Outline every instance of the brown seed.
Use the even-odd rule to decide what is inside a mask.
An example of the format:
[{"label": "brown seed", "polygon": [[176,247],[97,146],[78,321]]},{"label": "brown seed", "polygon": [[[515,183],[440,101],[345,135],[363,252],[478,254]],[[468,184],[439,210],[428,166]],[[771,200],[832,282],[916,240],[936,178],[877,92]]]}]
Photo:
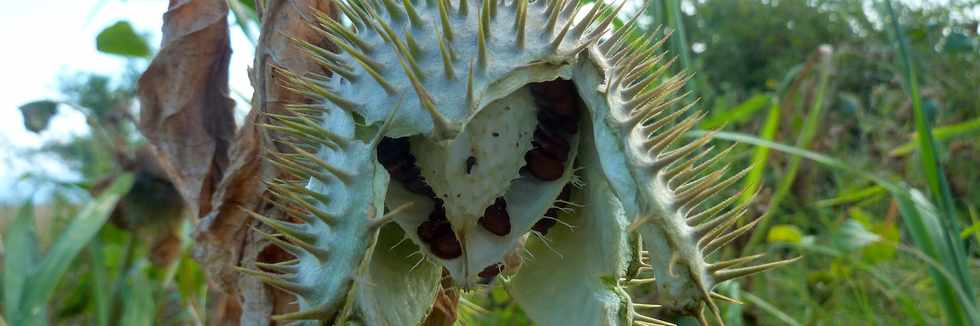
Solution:
[{"label": "brown seed", "polygon": [[434,197],[435,195],[433,189],[420,178],[416,178],[408,181],[404,184],[405,188],[411,192],[429,197]]},{"label": "brown seed", "polygon": [[420,170],[415,164],[414,159],[412,160],[402,160],[385,166],[391,177],[391,178],[404,183],[420,178]]},{"label": "brown seed", "polygon": [[479,277],[486,278],[492,278],[496,276],[501,272],[503,268],[502,264],[498,263],[495,263],[495,264],[488,266],[478,274]]},{"label": "brown seed", "polygon": [[378,143],[377,152],[379,162],[386,166],[390,163],[393,163],[399,160],[403,159],[407,156],[411,156],[410,151],[410,145],[407,137],[397,138],[389,138],[385,137]]},{"label": "brown seed", "polygon": [[431,243],[429,247],[435,256],[444,259],[453,259],[461,256],[462,252],[461,246],[454,233],[451,232],[441,236]]},{"label": "brown seed", "polygon": [[431,211],[428,217],[429,221],[446,221],[447,219],[445,209],[443,205],[441,200],[438,200],[432,212]]},{"label": "brown seed", "polygon": [[568,142],[564,139],[541,128],[537,128],[534,133],[535,139],[532,143],[539,148],[543,149],[549,156],[557,160],[564,162],[567,160],[568,153],[570,149]]},{"label": "brown seed", "polygon": [[569,96],[573,96],[576,94],[574,85],[571,81],[558,79],[551,81],[531,84],[530,89],[533,95],[549,100],[554,100]]},{"label": "brown seed", "polygon": [[[566,184],[563,188],[558,197],[559,200],[565,201],[569,201],[571,193],[571,186]],[[560,203],[559,202],[558,206],[564,207],[566,205]]]},{"label": "brown seed", "polygon": [[528,169],[535,178],[545,181],[553,181],[559,179],[564,172],[564,166],[562,162],[550,157],[541,149],[533,149],[526,154],[525,159],[526,160]]},{"label": "brown seed", "polygon": [[578,120],[579,108],[576,98],[572,97],[565,97],[558,101],[556,101],[549,111],[563,118],[571,120]]},{"label": "brown seed", "polygon": [[500,236],[506,236],[511,230],[511,225],[509,219],[509,215],[506,209],[506,202],[501,198],[497,198],[495,203],[486,208],[483,216],[478,221],[478,223],[491,233]]},{"label": "brown seed", "polygon": [[417,227],[417,234],[422,241],[428,243],[432,242],[436,238],[437,234],[438,222],[432,221],[425,221]]},{"label": "brown seed", "polygon": [[542,126],[549,130],[562,132],[568,134],[573,134],[577,133],[578,127],[577,117],[563,117],[551,111],[545,110],[539,110],[537,117]]},{"label": "brown seed", "polygon": [[547,235],[550,228],[557,224],[557,217],[545,217],[540,219],[532,226],[532,230],[539,232],[543,235]]}]

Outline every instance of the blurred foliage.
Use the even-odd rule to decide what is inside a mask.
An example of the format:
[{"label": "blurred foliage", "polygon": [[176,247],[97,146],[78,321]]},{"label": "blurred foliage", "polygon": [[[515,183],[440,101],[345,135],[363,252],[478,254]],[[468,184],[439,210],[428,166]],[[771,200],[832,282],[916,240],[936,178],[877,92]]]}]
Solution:
[{"label": "blurred foliage", "polygon": [[[54,156],[82,178],[77,182],[58,181],[59,186],[43,205],[35,209],[25,206],[19,219],[6,231],[24,233],[15,227],[25,223],[38,225],[35,254],[23,250],[23,245],[7,245],[5,255],[8,259],[18,253],[38,259],[44,248],[50,246],[46,255],[57,259],[64,266],[72,262],[73,267],[61,277],[47,277],[45,282],[60,295],[49,298],[31,294],[32,303],[4,301],[5,318],[14,325],[62,324],[66,323],[100,325],[179,325],[200,323],[204,315],[205,281],[199,267],[188,255],[190,222],[184,219],[184,203],[136,128],[135,81],[138,74],[132,72],[117,79],[95,74],[80,74],[60,79],[61,97],[57,100],[42,100],[25,105],[24,115],[33,114],[40,102],[54,115],[58,106],[77,111],[85,116],[90,132],[45,144],[33,154]],[[86,222],[76,196],[69,195],[87,191],[101,211],[99,223]],[[85,250],[82,259],[56,254],[64,241],[71,241],[73,250]],[[24,266],[36,278],[43,277],[40,269],[49,259],[45,258],[38,266]],[[82,221],[93,238],[80,239]],[[116,190],[110,185],[129,179],[125,190]],[[107,193],[115,194],[110,203],[100,199]],[[27,309],[28,304],[46,309]],[[8,260],[5,266],[19,264]]]}]

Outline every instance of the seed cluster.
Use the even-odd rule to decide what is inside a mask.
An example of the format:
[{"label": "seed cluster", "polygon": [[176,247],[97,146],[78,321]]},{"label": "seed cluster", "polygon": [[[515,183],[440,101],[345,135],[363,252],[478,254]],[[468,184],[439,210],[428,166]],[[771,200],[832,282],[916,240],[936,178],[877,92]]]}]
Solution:
[{"label": "seed cluster", "polygon": [[[578,132],[578,122],[581,109],[581,102],[571,81],[556,80],[529,85],[538,109],[538,125],[534,132],[533,147],[525,156],[526,165],[523,170],[528,175],[542,181],[556,181],[564,174],[571,147],[569,138]],[[377,147],[379,161],[389,173],[392,179],[400,183],[409,191],[428,198],[433,201],[433,209],[426,220],[417,227],[416,233],[434,255],[442,259],[453,259],[462,256],[462,247],[447,218],[444,202],[425,181],[410,150],[411,146],[408,137],[398,138],[384,138]],[[492,234],[503,237],[511,233],[511,223],[505,199],[499,196],[485,211],[478,224]],[[565,208],[570,198],[571,187],[566,185],[562,190],[554,207],[548,210],[543,217],[535,223],[531,229],[544,235],[557,223],[561,209]],[[501,272],[502,265],[498,263],[487,267],[477,275],[490,280]],[[476,163],[476,158],[470,157],[466,162],[468,170]]]},{"label": "seed cluster", "polygon": [[536,178],[545,181],[553,181],[558,179],[563,175],[570,148],[568,137],[577,133],[580,108],[580,102],[577,96],[572,82],[565,80],[557,80],[553,81],[531,84],[530,89],[535,98],[535,102],[538,108],[538,118],[539,124],[534,133],[533,149],[528,152],[525,157],[528,172]]},{"label": "seed cluster", "polygon": [[[531,84],[530,89],[535,99],[535,103],[538,108],[538,118],[539,124],[534,133],[533,148],[525,156],[527,171],[535,178],[545,181],[553,181],[558,179],[564,174],[564,170],[570,149],[568,138],[578,132],[578,122],[582,105],[572,81],[559,79],[553,81]],[[531,229],[545,235],[557,222],[561,208],[565,208],[570,198],[571,187],[566,184],[558,198],[559,202],[545,213],[544,217],[536,222]]]},{"label": "seed cluster", "polygon": [[429,248],[432,253],[441,259],[452,259],[461,256],[462,248],[446,216],[443,200],[437,197],[432,189],[424,180],[415,158],[410,151],[410,143],[407,137],[401,138],[385,138],[378,144],[378,160],[385,168],[393,179],[403,184],[406,189],[419,195],[427,197],[434,202],[434,207],[427,220],[417,227],[417,235]]}]

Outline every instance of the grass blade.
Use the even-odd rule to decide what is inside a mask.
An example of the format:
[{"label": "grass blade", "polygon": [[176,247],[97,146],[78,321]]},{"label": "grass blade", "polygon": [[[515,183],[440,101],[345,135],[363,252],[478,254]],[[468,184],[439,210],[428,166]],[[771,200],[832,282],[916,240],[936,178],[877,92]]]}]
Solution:
[{"label": "grass blade", "polygon": [[[751,201],[762,181],[769,155],[769,148],[763,147],[757,147],[753,155],[751,164],[752,168],[746,177],[741,188],[744,190],[740,200],[743,203]],[[770,98],[771,103],[767,117],[760,135],[762,139],[770,140],[774,140],[778,129],[781,115],[780,112],[781,108],[777,98]]]},{"label": "grass blade", "polygon": [[[930,233],[918,229],[921,238],[916,241],[917,245],[927,244],[919,241],[943,241],[943,244],[936,243],[934,248],[922,248],[924,252],[941,262],[951,270],[963,288],[958,290],[966,292],[963,302],[955,299],[947,286],[940,286],[944,309],[949,315],[948,322],[952,324],[973,325],[980,324],[980,318],[975,314],[966,313],[965,307],[976,309],[975,292],[971,285],[972,280],[967,265],[967,259],[964,248],[958,238],[959,228],[954,200],[936,149],[936,142],[922,106],[922,100],[918,84],[918,80],[909,51],[907,42],[891,1],[885,0],[884,3],[899,51],[907,90],[911,98],[918,143],[918,149],[922,171],[926,178],[932,198],[937,202],[943,217],[937,217],[942,227]],[[941,281],[936,277],[937,284]]]},{"label": "grass blade", "polygon": [[97,238],[91,241],[88,248],[92,278],[92,291],[94,306],[94,313],[95,325],[100,326],[109,326],[109,313],[111,301],[111,286],[109,282],[105,262],[105,258],[102,251],[101,241]]},{"label": "grass blade", "polygon": [[39,318],[43,308],[54,291],[61,277],[65,273],[76,256],[98,232],[106,221],[117,202],[131,187],[133,179],[131,175],[127,174],[117,178],[107,190],[82,209],[52,246],[30,277],[31,288],[26,289],[21,306],[21,312],[25,321]]},{"label": "grass blade", "polygon": [[949,259],[956,259],[948,256],[952,249],[945,246],[944,235],[945,230],[935,207],[926,197],[916,190],[912,190],[895,196],[900,211],[906,226],[916,246],[930,258],[937,261],[936,265],[931,265],[929,273],[936,283],[942,305],[948,315],[946,321],[952,325],[976,325],[980,322],[976,306],[972,302],[970,281],[961,279],[950,266]]},{"label": "grass blade", "polygon": [[846,204],[860,201],[869,198],[877,196],[886,192],[886,189],[876,185],[850,191],[846,191],[834,198],[827,199],[818,201],[814,203],[814,206],[818,208],[822,208]]},{"label": "grass blade", "polygon": [[703,122],[700,127],[703,129],[716,129],[728,124],[742,122],[751,118],[754,113],[765,107],[767,103],[770,103],[770,110],[774,106],[778,106],[769,95],[763,94],[759,94],[750,98],[730,109],[714,114]]},{"label": "grass blade", "polygon": [[[730,304],[724,306],[722,315],[725,325],[734,326],[743,326],[743,305],[739,304]],[[725,282],[720,285],[722,291],[730,298],[737,300],[742,300],[740,285],[738,282]]]},{"label": "grass blade", "polygon": [[29,201],[19,208],[15,219],[4,237],[4,246],[5,250],[3,278],[4,292],[4,314],[15,326],[21,319],[17,318],[21,312],[22,299],[28,279],[39,256],[37,236],[34,223],[34,204]]},{"label": "grass blade", "polygon": [[802,326],[802,324],[794,319],[771,304],[760,298],[748,292],[742,292],[742,297],[745,301],[755,305],[764,311],[770,314],[778,319],[788,325],[798,326]]},{"label": "grass blade", "polygon": [[[980,117],[967,121],[932,129],[933,136],[936,141],[942,141],[973,136],[980,135]],[[920,141],[917,133],[912,136],[913,140],[898,147],[890,151],[889,155],[894,157],[907,155],[915,151]]]},{"label": "grass blade", "polygon": [[153,296],[153,287],[144,285],[151,282],[145,275],[144,267],[142,265],[136,267],[129,275],[129,284],[124,289],[124,296],[126,297],[124,311],[120,325],[147,326],[153,325],[154,318],[156,314]]},{"label": "grass blade", "polygon": [[704,85],[702,78],[702,74],[697,74],[697,69],[693,64],[690,55],[690,49],[687,38],[686,29],[683,20],[683,14],[681,10],[681,0],[666,0],[666,23],[674,30],[670,40],[674,49],[673,53],[679,56],[684,71],[691,73],[695,73],[694,77],[687,81],[687,89],[692,92],[693,97],[703,96],[706,95],[701,85]]}]

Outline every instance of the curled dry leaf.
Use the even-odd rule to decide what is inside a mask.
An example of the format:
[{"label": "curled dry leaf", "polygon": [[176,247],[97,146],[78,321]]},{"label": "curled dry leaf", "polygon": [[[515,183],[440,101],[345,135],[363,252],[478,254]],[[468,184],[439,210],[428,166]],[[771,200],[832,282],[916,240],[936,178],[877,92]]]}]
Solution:
[{"label": "curled dry leaf", "polygon": [[196,217],[210,210],[211,195],[228,163],[227,149],[235,127],[232,113],[234,102],[228,97],[228,65],[231,53],[227,23],[228,8],[225,1],[216,0],[194,1],[172,1],[164,17],[162,48],[138,82],[138,94],[141,106],[140,129],[153,146],[155,154],[161,158],[164,167]]}]

